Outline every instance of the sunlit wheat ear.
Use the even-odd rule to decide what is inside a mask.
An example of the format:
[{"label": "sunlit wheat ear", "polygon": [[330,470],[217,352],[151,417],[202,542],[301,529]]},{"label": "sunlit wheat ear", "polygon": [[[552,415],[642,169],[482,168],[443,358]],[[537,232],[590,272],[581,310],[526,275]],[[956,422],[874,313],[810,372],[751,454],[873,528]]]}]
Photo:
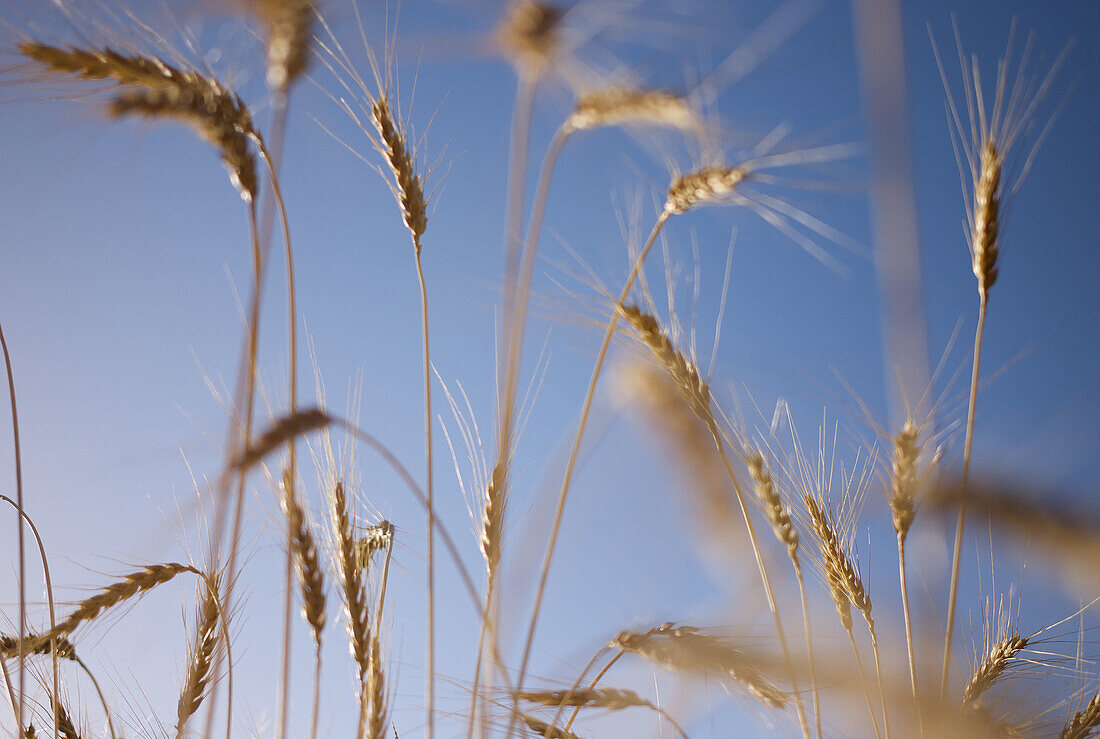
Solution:
[{"label": "sunlit wheat ear", "polygon": [[748,454],[745,460],[746,466],[753,481],[753,489],[771,525],[777,539],[786,546],[790,558],[797,562],[797,555],[799,544],[799,535],[791,519],[790,512],[784,503],[776,487],[762,455],[755,451]]},{"label": "sunlit wheat ear", "polygon": [[50,630],[37,637],[32,641],[26,641],[25,652],[33,652],[41,648],[41,644],[51,639],[67,636],[83,623],[95,619],[104,611],[143,594],[183,573],[202,574],[192,566],[175,563],[149,565],[104,588],[101,592],[79,603],[73,613]]},{"label": "sunlit wheat ear", "polygon": [[672,214],[681,214],[700,204],[718,202],[730,193],[749,176],[749,172],[741,167],[707,167],[676,178],[670,185],[664,207],[665,212]]},{"label": "sunlit wheat ear", "polygon": [[[810,521],[811,528],[818,541],[824,571],[829,591],[842,624],[847,631],[852,629],[851,607],[853,602],[850,596],[850,586],[859,580],[830,521],[828,514],[811,494],[805,494],[804,501]],[[857,591],[863,592],[862,582]]]},{"label": "sunlit wheat ear", "polygon": [[1017,634],[1013,634],[996,644],[979,664],[964,690],[963,699],[963,705],[967,706],[975,701],[1010,669],[1016,656],[1027,647],[1028,639]]},{"label": "sunlit wheat ear", "polygon": [[283,475],[281,505],[287,520],[294,563],[303,601],[302,614],[312,631],[315,642],[319,649],[321,642],[321,636],[326,620],[325,608],[326,604],[324,580],[314,539],[306,514],[296,495],[296,486],[288,471]]},{"label": "sunlit wheat ear", "polygon": [[238,96],[230,92],[215,79],[195,72],[181,70],[155,57],[126,56],[108,49],[67,49],[36,43],[23,43],[20,52],[52,72],[71,75],[90,80],[108,80],[122,86],[123,90],[110,103],[108,109],[112,116],[137,115],[155,118],[171,118],[185,122],[219,150],[234,186],[246,201],[254,201],[258,189],[255,162],[250,146],[250,140],[261,140],[247,107]]},{"label": "sunlit wheat ear", "polygon": [[751,656],[728,641],[705,633],[694,627],[666,624],[644,633],[622,632],[610,642],[611,647],[639,655],[650,662],[678,672],[726,679],[742,687],[758,700],[774,708],[785,708],[789,698],[788,694],[771,683],[753,663]]},{"label": "sunlit wheat ear", "polygon": [[336,482],[332,498],[331,513],[333,521],[332,528],[336,538],[336,568],[339,575],[349,638],[349,649],[358,669],[359,681],[363,680],[369,668],[370,636],[369,614],[363,573],[357,551],[353,525],[349,509],[347,495],[342,482]]},{"label": "sunlit wheat ear", "polygon": [[421,247],[421,238],[427,223],[427,203],[420,175],[416,173],[414,159],[415,153],[409,144],[404,127],[394,118],[386,94],[381,94],[371,107],[372,121],[377,130],[378,138],[376,145],[384,157],[394,178],[392,188],[401,208],[404,222],[411,234],[417,252]]},{"label": "sunlit wheat ear", "polygon": [[211,679],[215,652],[218,643],[220,614],[218,581],[215,576],[204,580],[204,592],[196,621],[196,630],[194,644],[190,651],[187,670],[177,706],[177,736],[183,736],[185,727],[188,721],[198,710],[204,698],[207,685]]},{"label": "sunlit wheat ear", "polygon": [[1060,739],[1085,739],[1090,736],[1095,728],[1100,727],[1100,692],[1099,690],[1081,710],[1076,711],[1063,728],[1059,735]]},{"label": "sunlit wheat ear", "polygon": [[364,535],[355,542],[355,556],[358,568],[365,574],[369,571],[375,555],[388,547],[392,543],[394,532],[394,526],[388,521],[383,520],[379,523],[368,527]]},{"label": "sunlit wheat ear", "polygon": [[653,704],[633,691],[609,688],[599,688],[589,689],[579,688],[574,690],[525,691],[518,694],[518,698],[522,701],[542,706],[555,707],[561,706],[603,708],[610,711],[623,710],[632,707],[641,707],[654,708]]},{"label": "sunlit wheat ear", "polygon": [[285,91],[305,71],[308,61],[314,14],[313,3],[309,0],[254,0],[256,10],[265,27],[267,59],[266,77],[268,86],[274,90]]},{"label": "sunlit wheat ear", "polygon": [[507,483],[503,466],[497,463],[493,469],[486,488],[484,508],[482,516],[479,544],[486,562],[489,578],[494,578],[500,561],[503,537],[503,517],[506,499],[506,487]]},{"label": "sunlit wheat ear", "polygon": [[65,739],[82,739],[82,735],[74,723],[63,702],[60,699],[56,701],[57,715],[57,722],[56,727],[59,735]]},{"label": "sunlit wheat ear", "polygon": [[540,71],[550,64],[560,47],[559,28],[562,11],[552,5],[531,0],[511,0],[496,30],[495,38],[501,49],[517,67],[534,71]]},{"label": "sunlit wheat ear", "polygon": [[564,124],[565,132],[580,131],[610,126],[643,126],[669,128],[689,132],[699,132],[702,128],[700,118],[686,98],[664,90],[649,90],[620,87],[610,87],[582,94],[577,100],[573,111]]},{"label": "sunlit wheat ear", "polygon": [[[1035,34],[1029,34],[1019,61],[1014,60],[1015,21],[1013,23],[1004,57],[999,61],[990,107],[976,57],[964,53],[957,25],[954,30],[963,91],[961,108],[957,105],[934,37],[929,26],[934,53],[947,96],[947,115],[958,162],[966,206],[967,236],[979,292],[984,298],[997,279],[1000,248],[1008,202],[1027,176],[1034,157],[1057,117],[1057,110],[1044,122],[1039,118],[1057,74],[1072,47],[1069,43],[1048,69],[1030,68]],[[1014,76],[1009,72],[1015,61],[1016,65]]]},{"label": "sunlit wheat ear", "polygon": [[915,517],[917,495],[919,483],[918,470],[918,462],[920,455],[919,441],[920,429],[913,421],[907,419],[902,429],[894,438],[894,445],[890,479],[891,485],[889,501],[894,529],[900,539],[905,539]]},{"label": "sunlit wheat ear", "polygon": [[649,351],[657,363],[664,367],[675,384],[678,391],[696,415],[710,427],[714,424],[709,385],[700,375],[694,363],[678,350],[660,324],[656,317],[635,305],[619,305],[618,312],[634,329],[638,338]]},{"label": "sunlit wheat ear", "polygon": [[520,714],[519,718],[526,726],[529,731],[531,736],[544,737],[551,739],[580,739],[579,736],[563,728],[548,723],[535,717],[525,714]]}]

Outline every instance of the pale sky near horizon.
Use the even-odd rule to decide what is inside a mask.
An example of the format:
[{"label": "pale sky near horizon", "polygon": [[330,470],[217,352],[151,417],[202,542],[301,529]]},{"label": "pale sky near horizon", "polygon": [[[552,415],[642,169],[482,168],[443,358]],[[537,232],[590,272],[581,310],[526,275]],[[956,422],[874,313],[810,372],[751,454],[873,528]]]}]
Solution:
[{"label": "pale sky near horizon", "polygon": [[[82,85],[38,86],[0,85],[0,318],[13,356],[22,435],[27,508],[43,535],[60,601],[71,602],[143,562],[202,559],[208,506],[194,497],[221,469],[226,417],[221,397],[234,382],[250,273],[246,213],[210,148],[182,126],[106,121],[96,100],[68,100]],[[932,365],[945,355],[939,423],[950,441],[944,463],[958,470],[977,298],[964,238],[962,199],[927,22],[948,59],[951,85],[960,92],[950,17],[989,80],[1017,17],[1017,49],[1033,29],[1036,66],[1047,66],[1071,38],[1076,40],[1039,122],[1066,101],[1011,209],[988,319],[974,448],[974,472],[1094,507],[1100,464],[1098,192],[1100,97],[1100,5],[1092,2],[902,2],[926,325]],[[819,423],[838,431],[846,473],[854,463],[850,445],[875,443],[858,401],[884,424],[893,378],[885,377],[880,302],[873,260],[864,123],[850,5],[829,0],[743,80],[717,91],[705,110],[723,128],[723,155],[735,160],[780,130],[779,151],[854,143],[855,156],[797,170],[816,187],[757,189],[790,201],[863,247],[863,255],[811,234],[841,266],[831,269],[745,207],[711,207],[672,218],[648,266],[649,283],[664,314],[666,254],[682,323],[696,329],[699,364],[709,365],[716,322],[723,317],[711,384],[729,414],[765,430],[778,403],[788,403],[803,442],[814,451]],[[333,411],[356,418],[424,480],[419,298],[408,237],[386,184],[336,138],[378,163],[367,139],[327,96],[339,87],[322,65],[294,93],[281,175],[297,259],[304,397],[312,402],[316,367]],[[772,637],[754,573],[730,570],[701,548],[689,487],[639,410],[624,405],[617,372],[631,355],[617,344],[594,411],[549,583],[531,670],[548,685],[568,684],[593,653],[621,629],[674,621],[724,628],[757,644]],[[674,166],[685,171],[701,162],[672,137],[636,136],[604,129],[577,136],[566,146],[554,177],[543,235],[523,383],[532,386],[532,410],[519,444],[506,550],[503,649],[517,665],[552,508],[609,302],[585,272],[616,293],[629,268],[627,242],[648,232]],[[424,244],[435,370],[456,399],[467,395],[492,464],[494,369],[509,131],[516,76],[488,42],[500,3],[405,1],[397,25],[398,82],[435,189]],[[590,82],[629,71],[647,85],[686,91],[713,70],[776,8],[776,3],[589,1],[567,14],[570,29],[592,33],[575,57]],[[193,613],[193,584],[170,586],[77,635],[133,736],[171,728]],[[385,636],[396,728],[402,737],[423,736],[424,515],[375,455],[356,450],[360,513],[397,524]],[[281,622],[282,534],[271,486],[258,474],[250,484],[250,545],[237,632],[237,735],[271,735]],[[978,593],[1024,591],[1021,630],[1033,631],[1077,609],[1077,600],[1042,582],[1043,561],[1000,546],[994,587],[984,523],[974,523],[966,547],[959,655],[980,642]],[[439,569],[439,737],[460,735],[472,673],[477,621],[449,561]],[[260,46],[240,13],[201,18],[192,4],[167,4],[268,127]],[[694,736],[723,736],[731,724],[753,737],[795,731],[793,712],[775,718],[743,695],[683,688],[662,673],[660,698]],[[470,474],[458,425],[436,381],[436,482],[441,514],[476,582],[485,576],[443,428],[447,427],[461,473]],[[883,631],[900,633],[893,531],[878,479],[869,486],[859,546]],[[913,610],[937,646],[945,607],[950,525],[929,516],[913,534]],[[261,347],[262,425],[285,405],[286,360],[283,274],[277,260],[268,278]],[[332,588],[326,639],[322,736],[345,736],[354,718],[352,671]],[[81,42],[50,4],[1,0],[3,68],[20,77],[11,43],[37,27],[56,41]],[[571,92],[558,78],[540,87],[534,111],[528,195],[553,130],[569,111]],[[295,620],[294,727],[306,731],[313,656],[304,626]],[[3,518],[0,631],[9,632],[16,610],[14,520]],[[331,0],[324,11],[364,76],[367,68],[349,0]],[[642,712],[577,724],[582,736],[657,732],[653,716]],[[824,644],[842,643],[826,593],[814,582],[814,615]],[[625,659],[610,682],[653,696],[653,672]],[[81,675],[65,672],[74,703],[100,730],[103,716]],[[370,44],[384,44],[386,9],[376,2],[362,11]],[[324,513],[309,453],[303,452],[305,487],[318,527]],[[15,492],[11,443],[0,443],[0,494]],[[138,16],[163,25],[164,12],[135,6]],[[774,567],[785,567],[781,551],[764,531]],[[782,582],[781,599],[798,609],[792,582]],[[938,673],[939,647],[926,656],[929,674]],[[33,573],[30,598],[42,601],[42,585]],[[901,670],[904,653],[891,650],[886,659]],[[1072,656],[1072,638],[1051,647]]]}]

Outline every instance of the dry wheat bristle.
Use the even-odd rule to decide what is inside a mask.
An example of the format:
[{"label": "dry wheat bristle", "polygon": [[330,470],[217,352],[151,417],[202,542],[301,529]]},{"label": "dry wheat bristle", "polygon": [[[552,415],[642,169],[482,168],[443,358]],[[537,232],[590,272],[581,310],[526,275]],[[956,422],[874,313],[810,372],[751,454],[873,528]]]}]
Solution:
[{"label": "dry wheat bristle", "polygon": [[192,648],[187,672],[177,705],[177,736],[182,738],[188,719],[197,712],[204,698],[207,685],[210,681],[216,647],[218,642],[220,613],[218,579],[213,576],[205,581],[205,593],[197,616],[195,642]]},{"label": "dry wheat bristle", "polygon": [[842,624],[846,630],[851,631],[852,623],[850,608],[854,605],[868,619],[870,612],[870,603],[865,590],[848,557],[832,525],[828,514],[812,495],[806,494],[804,498],[812,529],[818,539],[819,547],[830,592]]},{"label": "dry wheat bristle", "polygon": [[388,547],[392,541],[394,533],[394,526],[389,522],[384,520],[378,524],[369,527],[364,535],[355,542],[355,554],[357,565],[362,572],[367,573],[373,559],[374,555]]},{"label": "dry wheat bristle", "polygon": [[385,739],[387,733],[388,715],[388,709],[381,649],[377,633],[371,637],[371,645],[365,690],[369,701],[369,709],[366,727],[366,736],[370,739]]},{"label": "dry wheat bristle", "polygon": [[540,70],[550,63],[559,47],[559,23],[563,14],[558,8],[532,0],[514,0],[508,7],[503,18],[496,31],[496,39],[504,53],[519,67]]},{"label": "dry wheat bristle", "polygon": [[304,434],[326,427],[332,421],[324,412],[316,408],[311,408],[298,411],[278,419],[245,450],[231,465],[232,470],[240,471],[249,469],[282,445]]},{"label": "dry wheat bristle", "polygon": [[902,429],[894,438],[894,450],[891,471],[891,488],[889,500],[894,528],[899,538],[905,539],[915,517],[915,504],[919,480],[917,472],[919,453],[918,443],[920,428],[908,419]]},{"label": "dry wheat bristle", "polygon": [[349,648],[358,668],[359,680],[363,680],[369,668],[370,636],[369,615],[363,572],[359,565],[359,559],[356,554],[356,544],[347,502],[347,496],[342,482],[336,482],[332,504],[333,526],[337,539],[337,569],[339,573],[349,636]]},{"label": "dry wheat bristle", "polygon": [[1028,642],[1028,638],[1013,634],[995,645],[976,669],[973,676],[964,689],[963,700],[964,706],[974,702],[999,679],[1012,665],[1014,659],[1019,652],[1026,648]]},{"label": "dry wheat bristle", "polygon": [[302,613],[312,630],[316,646],[320,649],[322,631],[326,622],[325,607],[326,603],[323,577],[313,536],[308,524],[305,513],[296,496],[294,483],[288,470],[284,475],[282,484],[283,492],[281,503],[287,519],[296,572],[299,582],[303,600]]},{"label": "dry wheat bristle", "polygon": [[983,143],[980,155],[980,172],[974,188],[973,203],[973,225],[971,237],[972,263],[974,273],[979,283],[979,289],[984,296],[995,282],[998,274],[997,263],[999,252],[998,243],[1002,169],[1002,158],[996,144],[991,139]]},{"label": "dry wheat bristle", "polygon": [[664,624],[645,633],[622,632],[610,643],[610,647],[638,654],[653,663],[686,673],[726,676],[744,687],[757,699],[776,708],[783,708],[788,700],[788,694],[769,682],[755,666],[747,653],[732,646],[728,641],[702,632],[694,627]]},{"label": "dry wheat bristle", "polygon": [[602,708],[611,711],[623,710],[632,707],[643,707],[654,708],[653,704],[633,691],[613,688],[597,688],[591,689],[579,688],[571,690],[524,691],[516,695],[520,700],[548,707],[583,707]]},{"label": "dry wheat bristle", "polygon": [[717,201],[731,192],[748,177],[748,172],[742,167],[707,167],[675,179],[669,188],[664,209],[668,214],[681,214],[698,204]]},{"label": "dry wheat bristle", "polygon": [[778,540],[786,546],[790,557],[797,565],[799,540],[798,532],[794,526],[789,512],[776,488],[763,456],[758,452],[751,452],[746,459],[746,465],[753,481],[753,489],[764,510]]},{"label": "dry wheat bristle", "polygon": [[373,122],[377,130],[381,144],[379,148],[395,178],[396,186],[395,193],[401,207],[404,223],[412,235],[415,247],[418,253],[421,247],[420,239],[426,227],[427,217],[427,207],[420,175],[416,173],[413,159],[414,153],[410,150],[403,127],[393,118],[386,95],[381,95],[372,105],[371,109]]},{"label": "dry wheat bristle", "polygon": [[662,328],[657,318],[634,305],[620,305],[618,310],[621,316],[634,328],[643,344],[648,348],[654,359],[666,369],[676,385],[677,389],[698,417],[710,427],[714,422],[710,404],[710,392],[709,385],[700,375],[695,365],[680,351],[676,348],[667,334]]},{"label": "dry wheat bristle", "polygon": [[685,131],[694,131],[700,128],[698,117],[684,97],[663,90],[645,90],[620,87],[611,87],[587,93],[579,97],[573,111],[566,121],[565,128],[570,131],[581,131],[606,126],[645,125],[678,129]]},{"label": "dry wheat bristle", "polygon": [[482,553],[486,561],[488,576],[490,580],[494,578],[501,555],[503,535],[503,517],[506,493],[506,473],[504,464],[499,463],[494,466],[486,489],[485,504],[482,516],[481,534],[479,542]]},{"label": "dry wheat bristle", "polygon": [[580,739],[579,736],[563,728],[550,724],[530,715],[524,714],[520,714],[520,718],[534,735],[551,739]]},{"label": "dry wheat bristle", "polygon": [[1092,730],[1100,726],[1100,691],[1098,691],[1084,708],[1078,711],[1074,715],[1066,724],[1059,735],[1060,739],[1085,739],[1091,734]]},{"label": "dry wheat bristle", "polygon": [[118,95],[109,105],[109,112],[116,116],[131,114],[174,118],[188,123],[202,136],[219,149],[233,184],[246,201],[254,201],[258,191],[255,163],[249,145],[250,139],[260,140],[247,107],[238,96],[230,92],[215,79],[192,71],[183,71],[157,58],[125,55],[106,49],[65,49],[37,43],[25,43],[19,48],[23,54],[45,66],[49,71],[72,75],[91,80],[109,80],[125,87],[136,88]]},{"label": "dry wheat bristle", "polygon": [[258,13],[266,28],[267,34],[267,59],[266,80],[271,89],[285,92],[307,66],[314,14],[313,3],[308,0],[257,0],[256,5]]}]

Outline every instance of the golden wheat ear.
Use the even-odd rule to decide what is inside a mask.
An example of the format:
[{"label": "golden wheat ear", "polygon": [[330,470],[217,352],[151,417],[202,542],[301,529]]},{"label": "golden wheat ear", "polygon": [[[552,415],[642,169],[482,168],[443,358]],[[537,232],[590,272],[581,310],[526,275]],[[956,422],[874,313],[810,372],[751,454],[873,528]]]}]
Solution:
[{"label": "golden wheat ear", "polygon": [[266,30],[266,49],[267,59],[266,78],[270,89],[285,93],[297,78],[305,72],[308,63],[315,10],[312,0],[253,0],[256,11]]}]

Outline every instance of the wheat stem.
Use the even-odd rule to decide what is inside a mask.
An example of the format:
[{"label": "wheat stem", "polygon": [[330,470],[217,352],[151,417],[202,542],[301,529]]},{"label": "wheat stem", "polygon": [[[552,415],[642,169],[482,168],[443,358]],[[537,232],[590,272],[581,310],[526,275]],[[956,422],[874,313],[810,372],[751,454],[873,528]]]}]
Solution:
[{"label": "wheat stem", "polygon": [[[26,576],[24,531],[22,522],[17,519],[18,579],[19,601],[19,643],[17,679],[18,693],[16,716],[17,727],[23,727],[23,714],[25,702],[25,654],[23,643],[27,633],[26,614]],[[21,513],[24,509],[21,448],[15,387],[10,352],[0,323],[0,347],[3,351],[8,383],[12,426],[16,484],[16,506]]]},{"label": "wheat stem", "polygon": [[822,721],[820,701],[814,659],[813,641],[808,602],[802,569],[796,554],[792,553],[792,564],[794,568],[798,585],[804,625],[805,638],[807,650],[807,657],[811,686],[816,734],[818,739],[822,738]]},{"label": "wheat stem", "polygon": [[877,721],[877,717],[872,704],[870,689],[854,638],[854,634],[851,626],[846,625],[845,629],[849,637],[860,676],[870,717],[871,717],[875,734],[878,739],[882,737]]},{"label": "wheat stem", "polygon": [[[516,693],[521,690],[529,661],[539,614],[563,516],[565,505],[599,378],[620,314],[619,309],[627,299],[647,256],[662,228],[672,214],[669,210],[662,210],[648,238],[637,258],[620,294],[610,318],[598,353],[582,407],[578,429],[575,436],[565,470],[547,548],[541,568],[533,612],[529,624],[521,664],[516,683]],[[509,722],[508,735],[512,733],[518,714],[518,700],[513,700],[512,714]]]},{"label": "wheat stem", "polygon": [[979,311],[974,344],[974,354],[970,387],[965,435],[963,464],[958,515],[956,525],[949,593],[949,599],[940,693],[941,700],[945,700],[948,685],[952,646],[962,544],[966,510],[966,492],[970,468],[975,411],[977,395],[983,333],[986,315],[988,295],[987,285],[979,289]]},{"label": "wheat stem", "polygon": [[913,698],[922,737],[924,733],[918,691],[913,632],[907,584],[907,578],[905,554],[905,547],[906,533],[898,533],[897,538],[899,574],[899,580],[906,637],[906,642]]}]

